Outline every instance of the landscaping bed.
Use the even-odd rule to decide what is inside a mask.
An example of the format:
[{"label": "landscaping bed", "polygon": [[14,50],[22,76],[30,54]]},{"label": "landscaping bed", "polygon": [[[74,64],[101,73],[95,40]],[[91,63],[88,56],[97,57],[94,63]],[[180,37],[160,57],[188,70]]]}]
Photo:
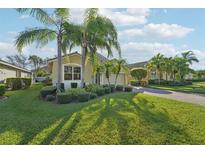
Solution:
[{"label": "landscaping bed", "polygon": [[47,101],[55,101],[60,104],[65,104],[73,102],[86,102],[92,99],[105,95],[116,92],[130,92],[132,91],[132,87],[128,86],[117,85],[116,87],[113,85],[109,85],[107,84],[102,86],[95,84],[90,84],[86,86],[84,87],[86,88],[70,88],[66,90],[63,92],[57,93],[57,88],[54,86],[47,86],[42,88],[40,92],[41,98],[42,98]]}]

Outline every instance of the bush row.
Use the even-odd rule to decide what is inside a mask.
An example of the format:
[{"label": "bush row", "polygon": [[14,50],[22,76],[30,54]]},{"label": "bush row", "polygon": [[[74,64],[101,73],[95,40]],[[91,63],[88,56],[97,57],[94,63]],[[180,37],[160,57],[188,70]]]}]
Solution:
[{"label": "bush row", "polygon": [[168,86],[166,85],[171,86],[180,86],[191,85],[192,83],[192,81],[174,81],[160,80],[160,84],[158,80],[149,80],[149,84],[163,85]]},{"label": "bush row", "polygon": [[4,84],[0,84],[0,97],[4,95],[6,90],[6,88]]},{"label": "bush row", "polygon": [[144,86],[142,87],[147,86],[147,82],[146,81],[142,81],[130,80],[130,84],[133,86]]},{"label": "bush row", "polygon": [[7,87],[12,89],[13,90],[17,90],[26,88],[30,87],[31,83],[31,78],[7,78],[6,81],[6,85]]},{"label": "bush row", "polygon": [[40,93],[42,98],[46,99],[48,101],[52,101],[56,99],[59,104],[64,104],[72,102],[85,102],[91,99],[93,99],[97,97],[97,96],[101,96],[105,94],[108,94],[115,91],[120,91],[131,92],[133,88],[128,86],[124,87],[120,85],[117,85],[116,88],[112,86],[105,85],[101,86],[96,84],[90,84],[85,87],[85,89],[79,88],[72,88],[62,93],[57,93],[56,95],[56,87],[52,86],[48,86],[41,89]]}]

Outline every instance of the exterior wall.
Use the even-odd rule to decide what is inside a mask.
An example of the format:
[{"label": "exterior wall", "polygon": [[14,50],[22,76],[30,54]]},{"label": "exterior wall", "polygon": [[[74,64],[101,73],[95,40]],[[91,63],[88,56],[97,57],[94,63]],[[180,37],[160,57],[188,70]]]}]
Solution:
[{"label": "exterior wall", "polygon": [[0,68],[0,81],[2,81],[6,79],[6,78],[15,77],[16,77],[16,70],[14,70],[6,68]]},{"label": "exterior wall", "polygon": [[[122,85],[126,85],[127,83],[127,77],[124,73],[120,73],[117,80],[117,84]],[[107,78],[106,78],[105,74],[102,74],[101,76],[102,80],[101,78],[101,84],[108,84]],[[110,79],[110,84],[114,84],[115,82],[115,76],[116,78],[115,74],[111,74]]]},{"label": "exterior wall", "polygon": [[[63,64],[62,69],[63,73],[62,76],[62,80],[65,86],[65,88],[70,88],[71,81],[72,82],[77,82],[79,87],[81,83],[81,80],[64,80],[64,66],[77,66],[82,67],[81,62],[81,56],[77,54],[75,55],[71,55],[63,58]],[[93,78],[92,77],[92,66],[88,60],[87,59],[85,66],[85,72],[84,77],[86,85],[87,84],[92,83]],[[49,67],[51,67],[51,76],[53,85],[56,85],[57,81],[57,60],[53,60],[55,61],[48,63]],[[127,78],[127,77],[124,73],[120,73],[117,82],[117,84],[126,85],[128,81]],[[101,84],[106,84],[108,83],[106,78],[104,74],[101,74],[100,81]],[[114,84],[115,79],[115,75],[113,73],[110,78],[111,84]],[[82,72],[82,69],[81,70]],[[81,77],[82,79],[82,76]]]},{"label": "exterior wall", "polygon": [[14,68],[3,65],[0,65],[0,81],[2,81],[6,79],[7,78],[23,77],[31,77],[31,73],[25,72],[22,71]]},{"label": "exterior wall", "polygon": [[[70,55],[72,56],[67,56],[63,58],[63,63],[62,61],[63,65],[62,67],[63,72],[62,76],[62,80],[65,85],[65,88],[69,88],[70,87],[70,83],[73,82],[77,82],[79,87],[81,83],[81,80],[64,80],[64,66],[77,66],[82,67],[81,63],[81,59],[80,55]],[[90,61],[86,61],[85,68],[85,73],[84,80],[85,78],[85,83],[91,83],[92,81],[92,76],[91,71],[92,73],[92,67],[90,63],[88,62]],[[53,85],[56,85],[57,81],[57,60],[53,61],[53,64],[49,64],[51,67],[52,65],[52,71],[51,76]],[[82,69],[81,70],[82,72]],[[82,76],[81,77],[82,79]]]}]

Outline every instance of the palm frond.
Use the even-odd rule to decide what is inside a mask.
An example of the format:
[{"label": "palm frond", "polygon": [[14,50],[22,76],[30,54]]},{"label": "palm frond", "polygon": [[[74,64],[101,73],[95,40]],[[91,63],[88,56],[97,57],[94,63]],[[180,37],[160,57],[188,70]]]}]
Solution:
[{"label": "palm frond", "polygon": [[17,38],[15,42],[15,44],[19,52],[21,52],[24,46],[29,45],[35,42],[37,43],[37,46],[43,46],[47,44],[48,42],[53,40],[56,39],[56,32],[52,30],[45,28],[33,28],[26,30],[20,33]]},{"label": "palm frond", "polygon": [[17,8],[19,9],[15,9],[20,13],[23,14],[27,14],[35,18],[42,23],[48,25],[56,25],[56,24],[54,20],[44,9],[38,8]]}]

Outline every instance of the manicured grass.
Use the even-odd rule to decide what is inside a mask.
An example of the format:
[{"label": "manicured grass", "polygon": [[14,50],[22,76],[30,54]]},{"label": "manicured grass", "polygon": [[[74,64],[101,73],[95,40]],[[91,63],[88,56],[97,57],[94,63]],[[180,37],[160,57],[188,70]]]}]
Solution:
[{"label": "manicured grass", "polygon": [[171,86],[155,85],[149,85],[150,88],[154,88],[158,89],[167,90],[178,91],[182,92],[195,93],[205,94],[205,82],[193,82],[193,84],[192,85],[180,86]]},{"label": "manicured grass", "polygon": [[180,102],[142,94],[126,93],[116,93],[96,99],[86,103],[77,103],[60,105],[49,102],[40,101],[38,97],[41,85],[37,85],[28,90],[18,91],[5,101],[0,103],[0,144],[205,144],[205,107],[187,103]]}]

